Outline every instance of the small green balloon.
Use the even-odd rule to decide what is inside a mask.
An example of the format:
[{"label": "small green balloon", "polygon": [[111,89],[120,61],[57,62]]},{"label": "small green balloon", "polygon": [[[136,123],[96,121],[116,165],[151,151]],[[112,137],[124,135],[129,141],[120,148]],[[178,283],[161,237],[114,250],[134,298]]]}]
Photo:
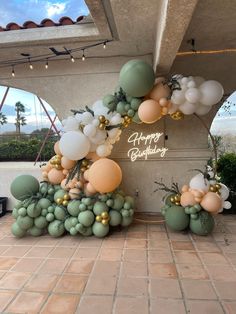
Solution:
[{"label": "small green balloon", "polygon": [[122,68],[120,72],[119,80],[119,84],[124,91],[129,95],[133,96],[134,97],[141,97],[147,95],[152,88],[154,84],[155,78],[155,74],[151,65],[141,60],[138,60],[134,59],[136,60],[131,60],[126,63]]},{"label": "small green balloon", "polygon": [[112,226],[116,226],[120,224],[121,224],[122,218],[121,214],[119,214],[121,213],[115,210],[110,210],[109,213],[110,218],[109,223]]},{"label": "small green balloon", "polygon": [[143,123],[140,119],[138,115],[138,112],[136,112],[133,117],[132,120],[134,122],[137,124],[142,124]]},{"label": "small green balloon", "polygon": [[125,227],[129,226],[132,222],[133,220],[133,216],[123,217],[125,216],[123,216],[121,224],[121,226]]},{"label": "small green balloon", "polygon": [[126,103],[124,102],[120,102],[117,104],[116,111],[122,115],[125,115],[126,113],[125,107]]},{"label": "small green balloon", "polygon": [[215,224],[214,219],[211,214],[206,211],[202,210],[198,214],[197,213],[198,217],[197,219],[190,219],[190,230],[194,233],[198,235],[204,236],[209,234],[213,231]]},{"label": "small green balloon", "polygon": [[26,230],[21,229],[17,222],[16,222],[14,223],[13,223],[11,228],[12,234],[16,237],[20,238],[24,236],[26,234]]},{"label": "small green balloon", "polygon": [[80,200],[73,200],[69,202],[67,208],[67,212],[68,210],[69,214],[75,217],[77,217],[80,211],[80,208],[79,207],[81,203]]},{"label": "small green balloon", "polygon": [[108,234],[109,230],[109,224],[105,225],[103,225],[103,224],[99,222],[95,222],[92,227],[93,234],[97,237],[104,237]]},{"label": "small green balloon", "polygon": [[35,194],[40,191],[39,190],[40,186],[38,180],[34,177],[30,175],[21,175],[17,177],[16,177],[11,184],[10,189],[11,193],[13,196],[15,198],[19,200],[24,200]]},{"label": "small green balloon", "polygon": [[94,204],[93,211],[95,215],[101,215],[102,212],[107,211],[108,211],[108,205],[107,207],[106,203],[98,201]]},{"label": "small green balloon", "polygon": [[132,98],[131,103],[131,108],[136,111],[137,111],[139,107],[142,102],[143,101],[139,98]]},{"label": "small green balloon", "polygon": [[19,209],[18,210],[18,214],[21,216],[26,216],[27,212],[26,208],[22,207]]},{"label": "small green balloon", "polygon": [[62,222],[58,220],[55,220],[49,224],[48,227],[48,232],[51,236],[55,237],[59,237],[63,235],[65,231],[64,225],[63,222]]},{"label": "small green balloon", "polygon": [[42,209],[46,209],[51,205],[51,201],[49,199],[45,198],[41,198],[38,202],[38,204]]},{"label": "small green balloon", "polygon": [[47,222],[46,217],[42,216],[40,216],[34,219],[34,223],[37,228],[42,229],[46,228],[48,225],[48,220]]},{"label": "small green balloon", "polygon": [[79,214],[78,217],[79,222],[86,227],[88,227],[92,225],[95,219],[95,217],[93,213],[93,212],[86,210],[88,211],[84,211]]},{"label": "small green balloon", "polygon": [[114,197],[114,203],[112,207],[113,209],[117,210],[121,210],[123,207],[125,201],[124,197],[119,194],[116,194]]},{"label": "small green balloon", "polygon": [[28,216],[33,217],[31,218],[35,218],[39,216],[40,215],[42,210],[40,206],[37,205],[39,204],[33,203],[31,204],[27,207],[27,212]]},{"label": "small green balloon", "polygon": [[66,217],[66,212],[64,208],[60,206],[56,206],[55,209],[54,214],[55,218],[61,221],[64,221]]},{"label": "small green balloon", "polygon": [[32,218],[28,216],[23,216],[25,217],[19,216],[18,217],[16,221],[20,228],[24,230],[26,230],[30,229],[33,225],[34,221],[33,218]]},{"label": "small green balloon", "polygon": [[33,227],[29,229],[29,233],[33,236],[38,237],[36,236],[41,236],[43,234],[43,230],[35,226],[33,226]]}]

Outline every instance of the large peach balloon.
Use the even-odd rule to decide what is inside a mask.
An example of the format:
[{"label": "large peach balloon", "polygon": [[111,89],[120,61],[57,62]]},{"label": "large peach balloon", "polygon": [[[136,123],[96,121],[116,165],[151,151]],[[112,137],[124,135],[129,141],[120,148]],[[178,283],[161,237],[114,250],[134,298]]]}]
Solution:
[{"label": "large peach balloon", "polygon": [[220,196],[213,192],[208,192],[203,198],[200,204],[206,211],[214,213],[219,211],[221,209],[222,205],[222,198],[221,200]]},{"label": "large peach balloon", "polygon": [[162,114],[161,107],[158,102],[155,101],[151,99],[147,100],[146,100],[140,104],[138,111],[138,115],[141,121],[145,123],[150,124],[155,122],[161,118]]},{"label": "large peach balloon", "polygon": [[188,192],[184,192],[181,196],[180,202],[183,207],[188,206],[192,206],[196,204],[197,204],[197,203],[194,196],[191,192],[187,191]]},{"label": "large peach balloon", "polygon": [[59,147],[59,141],[57,141],[54,145],[54,152],[58,155],[62,155],[62,154]]},{"label": "large peach balloon", "polygon": [[122,173],[121,169],[117,163],[110,159],[105,158],[101,158],[93,163],[89,170],[88,177],[91,184],[98,192],[103,193],[111,192],[115,190],[120,184],[122,180]]},{"label": "large peach balloon", "polygon": [[157,101],[158,101],[162,98],[168,98],[170,95],[170,89],[167,84],[163,84],[162,82],[157,82],[159,83],[155,84],[153,88],[149,94],[149,97],[154,100]]},{"label": "large peach balloon", "polygon": [[61,170],[58,170],[54,168],[52,168],[48,173],[48,179],[50,183],[55,184],[60,184],[61,182],[65,177],[65,176]]},{"label": "large peach balloon", "polygon": [[61,159],[61,165],[63,168],[68,170],[74,167],[76,163],[76,161],[68,159],[67,157],[63,156]]}]

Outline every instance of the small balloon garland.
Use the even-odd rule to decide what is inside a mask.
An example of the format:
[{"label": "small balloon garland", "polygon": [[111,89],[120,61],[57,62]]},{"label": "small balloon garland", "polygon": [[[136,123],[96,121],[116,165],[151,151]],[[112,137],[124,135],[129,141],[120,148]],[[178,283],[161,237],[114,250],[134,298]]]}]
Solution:
[{"label": "small balloon garland", "polygon": [[155,182],[158,186],[157,190],[163,190],[168,192],[163,201],[165,206],[160,210],[165,218],[166,224],[172,229],[176,231],[183,231],[189,227],[192,232],[198,235],[207,235],[212,232],[215,224],[213,216],[223,211],[224,208],[227,209],[231,208],[231,202],[226,201],[229,196],[229,190],[223,183],[222,184],[209,166],[205,172],[201,172],[191,178],[189,185],[184,185],[179,192],[178,184],[173,183],[171,188],[169,188],[164,184],[160,182]]},{"label": "small balloon garland", "polygon": [[132,223],[135,206],[133,198],[124,194],[119,187],[122,180],[122,172],[118,164],[112,160],[107,158],[111,153],[114,144],[119,140],[123,129],[127,127],[132,123],[154,123],[166,115],[170,115],[173,120],[180,120],[186,115],[194,114],[203,115],[209,112],[212,106],[220,101],[223,95],[223,87],[216,81],[206,81],[200,77],[185,77],[181,75],[175,75],[168,80],[162,77],[155,80],[155,75],[151,66],[142,60],[131,60],[121,68],[119,80],[119,87],[114,94],[105,95],[103,100],[98,100],[91,106],[87,106],[81,110],[71,110],[73,115],[62,121],[64,132],[61,138],[54,146],[55,154],[46,165],[42,167],[43,181],[40,185],[37,179],[29,175],[23,175],[16,178],[11,184],[11,192],[14,197],[19,200],[13,211],[13,215],[16,220],[12,227],[12,232],[15,236],[22,237],[28,232],[32,235],[39,236],[47,230],[49,234],[56,237],[68,232],[72,235],[81,234],[85,236],[93,235],[103,237],[109,233],[110,227],[119,226],[127,226]]}]

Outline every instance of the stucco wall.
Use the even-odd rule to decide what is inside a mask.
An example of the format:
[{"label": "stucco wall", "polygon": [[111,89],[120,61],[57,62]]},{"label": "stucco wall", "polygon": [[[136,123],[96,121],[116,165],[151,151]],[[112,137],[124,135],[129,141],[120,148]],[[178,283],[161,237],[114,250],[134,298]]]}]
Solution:
[{"label": "stucco wall", "polygon": [[[123,171],[123,186],[126,191],[137,198],[137,211],[156,212],[160,210],[162,194],[161,192],[153,193],[155,189],[154,180],[162,181],[167,184],[171,184],[172,181],[177,181],[181,184],[186,183],[193,173],[188,170],[198,168],[203,169],[209,154],[207,143],[207,133],[196,117],[191,116],[179,121],[174,121],[170,118],[165,118],[152,125],[133,125],[124,131],[119,142],[115,147],[112,156],[121,166]],[[21,88],[34,93],[47,101],[55,110],[61,119],[68,115],[71,108],[77,108],[90,104],[99,99],[107,93],[113,92],[117,85],[119,71],[122,65],[128,60],[133,58],[121,57],[113,57],[111,58],[105,58],[89,59],[84,62],[80,61],[73,64],[68,60],[57,62],[50,62],[48,72],[44,69],[42,64],[35,66],[34,72],[25,67],[18,68],[15,79],[11,78],[9,72],[1,72],[0,77],[0,84]],[[164,158],[160,158],[158,154],[149,156],[148,160],[140,159],[135,162],[131,162],[127,155],[130,145],[127,140],[132,132],[141,132],[145,135],[151,133],[160,132],[164,133],[157,145],[166,147],[169,149]],[[1,194],[5,193],[9,195],[9,182],[13,174],[22,173],[17,167],[11,170],[4,171],[0,168],[1,177],[6,183],[1,185]],[[152,55],[147,55],[144,59],[152,63]],[[31,170],[30,168],[23,171],[38,174],[38,170]],[[168,139],[164,140],[164,134]],[[144,146],[139,148],[144,149]]]}]

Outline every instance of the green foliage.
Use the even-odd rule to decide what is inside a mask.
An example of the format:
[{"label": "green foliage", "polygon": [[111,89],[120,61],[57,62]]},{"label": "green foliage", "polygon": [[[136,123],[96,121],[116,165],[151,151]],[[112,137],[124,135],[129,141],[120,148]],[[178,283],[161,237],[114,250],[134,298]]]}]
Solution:
[{"label": "green foliage", "polygon": [[4,114],[0,112],[0,125],[3,125],[7,123],[7,118]]},{"label": "green foliage", "polygon": [[[27,140],[12,140],[8,142],[0,144],[0,161],[34,161],[36,158],[42,144],[42,140],[35,138]],[[45,145],[43,150],[41,154],[41,159],[44,160],[49,160],[54,154],[53,147],[56,140],[49,140]]]},{"label": "green foliage", "polygon": [[236,154],[234,153],[227,153],[220,157],[220,158],[218,161],[218,172],[221,178],[221,182],[225,184],[229,189],[235,192],[236,192],[236,175],[235,177],[236,169]]}]

